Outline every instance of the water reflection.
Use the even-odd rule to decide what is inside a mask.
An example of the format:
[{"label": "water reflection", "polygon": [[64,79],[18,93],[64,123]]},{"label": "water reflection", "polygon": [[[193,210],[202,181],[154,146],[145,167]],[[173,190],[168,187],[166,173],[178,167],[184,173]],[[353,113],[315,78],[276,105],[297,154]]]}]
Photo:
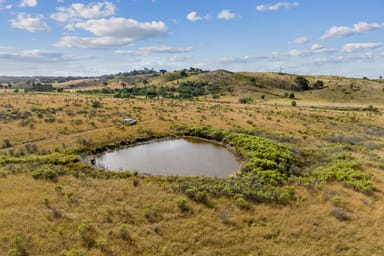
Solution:
[{"label": "water reflection", "polygon": [[169,140],[140,145],[124,149],[120,149],[112,152],[105,153],[95,160],[95,166],[97,167],[115,171],[128,170],[135,170],[140,173],[153,175],[197,176],[223,177],[231,174],[240,168],[240,163],[232,153],[228,149],[221,145],[216,144],[193,138],[183,139]]}]

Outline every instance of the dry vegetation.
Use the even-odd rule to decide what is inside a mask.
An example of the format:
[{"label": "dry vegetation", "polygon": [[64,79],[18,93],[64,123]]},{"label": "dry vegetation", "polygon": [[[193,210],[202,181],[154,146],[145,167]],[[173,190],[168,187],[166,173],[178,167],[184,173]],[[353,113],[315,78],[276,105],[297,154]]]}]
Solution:
[{"label": "dry vegetation", "polygon": [[[281,89],[281,81],[289,85],[295,76],[287,75],[251,73],[234,74],[224,71],[215,71],[177,80],[207,81],[232,85],[234,89],[213,100],[210,95],[191,100],[135,97],[128,99],[114,98],[110,95],[94,95],[71,92],[57,93],[28,93],[5,90],[0,92],[0,245],[0,255],[383,255],[384,183],[384,119],[383,112],[384,85],[381,81],[327,77],[308,77],[311,83],[319,79],[324,81],[325,89],[300,92]],[[55,170],[64,170],[68,174],[51,179],[33,179],[32,172],[50,166],[39,158],[76,158],[76,154],[147,138],[160,137],[175,134],[180,126],[210,126],[216,129],[243,131],[267,138],[287,146],[296,152],[301,152],[302,172],[313,172],[338,161],[355,162],[361,172],[373,179],[375,189],[367,193],[358,192],[341,181],[299,182],[295,185],[295,198],[286,204],[271,204],[239,201],[233,198],[208,195],[209,204],[196,202],[175,188],[175,179],[134,176],[123,178],[97,176],[93,178],[86,174],[70,172],[78,165],[71,162],[55,163]],[[163,75],[148,81],[149,85],[161,83],[178,84]],[[138,119],[138,125],[125,127],[120,121],[127,117]],[[238,103],[243,96],[251,99],[249,104]],[[287,93],[295,93],[295,98],[286,97]],[[117,79],[111,86],[118,87]],[[292,107],[293,100],[298,104]]]}]

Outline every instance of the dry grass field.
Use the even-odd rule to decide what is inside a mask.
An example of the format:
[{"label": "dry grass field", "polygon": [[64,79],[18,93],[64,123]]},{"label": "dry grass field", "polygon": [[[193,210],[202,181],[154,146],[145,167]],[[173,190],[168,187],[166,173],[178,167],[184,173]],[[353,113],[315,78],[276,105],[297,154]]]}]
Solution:
[{"label": "dry grass field", "polygon": [[[191,100],[136,97],[127,99],[115,98],[110,95],[77,93],[73,91],[60,93],[27,93],[3,89],[0,93],[0,255],[384,255],[384,193],[384,82],[358,79],[327,77],[307,77],[312,83],[319,79],[324,81],[325,89],[300,92],[294,90],[295,98],[283,96],[291,91],[280,88],[254,86],[245,80],[254,77],[255,83],[268,84],[283,78],[277,74],[247,73],[230,74],[222,71],[194,75],[191,80],[205,80],[233,84],[234,90],[215,99],[210,96],[202,96]],[[267,138],[301,152],[302,169],[310,172],[336,159],[356,162],[363,173],[372,179],[375,189],[369,193],[362,193],[336,181],[295,184],[295,198],[285,204],[248,201],[239,206],[233,198],[208,195],[209,204],[196,202],[174,188],[174,178],[134,176],[123,178],[68,174],[52,179],[34,179],[31,173],[48,165],[41,160],[45,156],[59,159],[70,156],[141,139],[174,135],[182,127],[206,126],[227,131],[243,130]],[[151,79],[148,84],[168,83],[165,75]],[[130,117],[136,119],[138,125],[124,126],[121,120]],[[55,168],[69,170],[73,165],[55,163]],[[253,100],[246,104],[238,103],[243,96]],[[294,80],[293,76],[285,75],[283,79]],[[119,87],[118,82],[112,81],[111,86]]]}]

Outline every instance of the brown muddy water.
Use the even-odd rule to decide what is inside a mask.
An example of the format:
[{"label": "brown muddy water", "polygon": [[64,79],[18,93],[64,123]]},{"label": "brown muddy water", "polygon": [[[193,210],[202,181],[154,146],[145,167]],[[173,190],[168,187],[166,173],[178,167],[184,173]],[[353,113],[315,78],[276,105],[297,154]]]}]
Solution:
[{"label": "brown muddy water", "polygon": [[152,142],[104,153],[95,157],[93,162],[95,167],[113,171],[122,171],[127,170],[132,171],[136,171],[141,174],[168,176],[197,176],[224,177],[232,174],[239,170],[241,163],[229,149],[222,145],[195,138],[183,138],[170,140]]}]

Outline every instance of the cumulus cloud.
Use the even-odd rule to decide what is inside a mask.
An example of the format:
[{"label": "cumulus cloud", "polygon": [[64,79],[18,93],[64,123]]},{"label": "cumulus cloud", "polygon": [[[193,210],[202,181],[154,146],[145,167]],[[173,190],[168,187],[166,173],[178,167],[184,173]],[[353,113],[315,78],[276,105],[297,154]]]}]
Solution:
[{"label": "cumulus cloud", "polygon": [[299,6],[299,3],[297,2],[279,2],[274,4],[268,5],[260,5],[256,6],[256,10],[259,11],[277,11],[282,8],[283,8],[287,9]]},{"label": "cumulus cloud", "polygon": [[299,37],[295,39],[294,39],[293,43],[298,44],[307,44],[305,43],[309,42],[309,38],[305,36],[301,37]]},{"label": "cumulus cloud", "polygon": [[15,19],[11,19],[10,22],[12,27],[15,28],[26,30],[30,32],[45,31],[50,31],[50,29],[48,25],[44,20],[44,16],[42,15],[33,16],[25,13],[19,13]]},{"label": "cumulus cloud", "polygon": [[85,19],[92,19],[111,16],[116,12],[116,7],[113,3],[109,2],[94,2],[87,5],[80,3],[74,3],[67,7],[57,7],[57,12],[52,14],[50,17],[55,20],[61,22],[67,22],[72,20]]},{"label": "cumulus cloud", "polygon": [[70,30],[74,30],[81,29],[89,32],[97,36],[120,38],[126,38],[132,40],[138,40],[150,37],[158,36],[163,35],[167,33],[167,27],[165,23],[161,21],[145,22],[141,22],[131,19],[121,18],[114,18],[107,19],[93,19],[68,25],[66,28]]},{"label": "cumulus cloud", "polygon": [[354,23],[353,27],[341,26],[333,26],[324,33],[321,37],[322,40],[331,39],[329,38],[338,37],[343,37],[350,36],[356,34],[364,33],[369,32],[373,30],[380,29],[384,28],[384,24],[375,23],[359,22],[355,24]]},{"label": "cumulus cloud", "polygon": [[75,23],[67,25],[66,28],[71,31],[82,30],[89,32],[96,37],[83,37],[67,36],[60,39],[55,45],[59,47],[74,48],[105,48],[128,45],[133,41],[164,35],[168,32],[166,24],[160,21],[146,22],[141,22],[131,19],[121,18],[115,18],[104,19],[93,19],[82,22]]},{"label": "cumulus cloud", "polygon": [[21,7],[33,7],[37,6],[37,0],[22,0],[19,5]]},{"label": "cumulus cloud", "polygon": [[384,43],[348,43],[343,46],[343,51],[348,52],[352,52],[360,50],[374,49],[377,48],[384,47]]},{"label": "cumulus cloud", "polygon": [[225,9],[221,11],[217,16],[218,19],[230,20],[236,18],[236,14],[232,12],[228,9]]},{"label": "cumulus cloud", "polygon": [[209,15],[201,16],[198,15],[196,11],[191,11],[193,12],[188,13],[186,17],[189,21],[193,22],[201,20],[208,20],[210,19]]}]

